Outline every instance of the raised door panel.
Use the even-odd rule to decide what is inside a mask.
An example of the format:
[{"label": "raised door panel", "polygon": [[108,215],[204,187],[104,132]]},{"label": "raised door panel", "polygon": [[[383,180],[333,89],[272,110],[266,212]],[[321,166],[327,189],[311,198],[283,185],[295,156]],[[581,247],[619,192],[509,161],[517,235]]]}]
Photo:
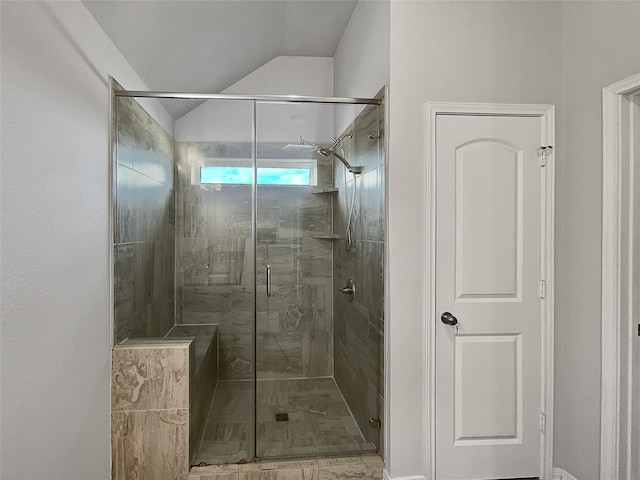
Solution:
[{"label": "raised door panel", "polygon": [[507,301],[518,301],[521,297],[522,245],[522,148],[496,139],[478,139],[458,146],[455,150],[455,208],[456,222],[455,249],[456,271],[455,280],[456,302]]},{"label": "raised door panel", "polygon": [[465,335],[455,337],[455,353],[454,368],[455,382],[454,403],[455,446],[470,445],[492,445],[522,443],[522,366],[521,335]]}]

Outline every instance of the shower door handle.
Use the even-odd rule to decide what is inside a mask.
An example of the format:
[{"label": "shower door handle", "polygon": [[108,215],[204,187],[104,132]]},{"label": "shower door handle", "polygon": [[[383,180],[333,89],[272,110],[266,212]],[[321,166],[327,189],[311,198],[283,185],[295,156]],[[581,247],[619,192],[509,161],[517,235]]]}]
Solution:
[{"label": "shower door handle", "polygon": [[271,297],[271,266],[267,264],[266,269],[266,291],[267,297]]}]

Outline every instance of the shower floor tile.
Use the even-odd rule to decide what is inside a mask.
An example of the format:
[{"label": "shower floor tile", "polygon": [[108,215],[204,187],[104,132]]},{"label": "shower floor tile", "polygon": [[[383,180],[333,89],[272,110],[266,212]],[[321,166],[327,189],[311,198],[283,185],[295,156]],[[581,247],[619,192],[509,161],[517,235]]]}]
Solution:
[{"label": "shower floor tile", "polygon": [[[261,458],[366,452],[376,452],[376,446],[366,442],[347,406],[333,378],[313,378],[290,380],[258,380],[257,385],[257,457]],[[252,382],[230,381],[220,381],[215,392],[200,448],[194,460],[194,465],[250,462],[252,458],[253,414],[253,395]],[[283,418],[284,413],[288,414],[288,421],[277,420]]]},{"label": "shower floor tile", "polygon": [[250,461],[252,457],[253,415],[253,383],[249,381],[219,381],[215,390],[199,450],[192,463],[197,466],[202,463],[210,465],[224,463],[237,463]]}]

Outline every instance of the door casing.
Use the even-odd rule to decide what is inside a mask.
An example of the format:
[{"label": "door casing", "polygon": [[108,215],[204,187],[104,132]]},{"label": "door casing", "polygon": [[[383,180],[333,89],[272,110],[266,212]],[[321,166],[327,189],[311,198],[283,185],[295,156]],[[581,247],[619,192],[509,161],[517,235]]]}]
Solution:
[{"label": "door casing", "polygon": [[[426,415],[425,444],[427,451],[425,470],[429,479],[436,480],[435,475],[435,406],[435,340],[436,312],[435,308],[436,222],[436,120],[438,115],[522,116],[539,117],[541,121],[540,146],[555,146],[555,109],[552,105],[455,103],[427,102],[425,108],[426,143],[425,148],[425,194],[426,230],[424,234],[426,250],[424,272],[426,282],[425,309],[425,334],[427,379],[425,396],[427,409]],[[541,398],[542,412],[545,416],[545,426],[541,441],[541,455],[540,462],[541,480],[551,480],[553,460],[553,400],[554,360],[554,248],[555,154],[553,149],[547,156],[546,166],[541,167],[542,225],[541,251],[542,255],[540,279],[546,281],[546,295],[541,300]]]},{"label": "door casing", "polygon": [[634,191],[633,160],[640,146],[632,134],[634,127],[630,112],[637,107],[640,97],[640,73],[603,89],[603,198],[602,241],[602,334],[600,480],[618,479],[623,480],[631,479],[633,474],[631,463],[633,442],[631,425],[634,399],[631,398],[633,363],[630,355],[637,333],[634,328],[638,314],[638,275],[638,260],[633,254],[640,246],[640,237],[638,233],[637,213],[639,193]]}]

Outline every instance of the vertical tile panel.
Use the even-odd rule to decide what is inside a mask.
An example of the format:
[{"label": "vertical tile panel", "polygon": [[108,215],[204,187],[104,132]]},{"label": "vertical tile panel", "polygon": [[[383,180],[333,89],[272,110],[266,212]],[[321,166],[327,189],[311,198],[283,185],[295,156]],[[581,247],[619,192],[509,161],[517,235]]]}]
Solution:
[{"label": "vertical tile panel", "polygon": [[188,446],[188,415],[186,409],[174,409],[170,410],[140,411],[121,411],[112,413],[112,476],[114,480],[156,480],[161,479],[182,480],[187,478],[189,469]]},{"label": "vertical tile panel", "polygon": [[114,347],[112,355],[112,411],[184,408],[189,407],[189,347],[126,347]]}]

